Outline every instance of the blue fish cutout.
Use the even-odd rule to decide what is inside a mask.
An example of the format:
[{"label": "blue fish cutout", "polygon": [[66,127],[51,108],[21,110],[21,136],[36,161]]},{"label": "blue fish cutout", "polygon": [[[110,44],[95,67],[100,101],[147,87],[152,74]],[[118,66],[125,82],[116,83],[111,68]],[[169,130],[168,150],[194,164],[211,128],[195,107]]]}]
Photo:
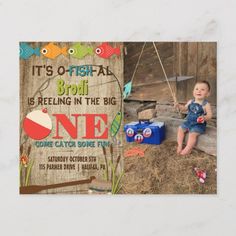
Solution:
[{"label": "blue fish cutout", "polygon": [[33,48],[29,45],[26,43],[20,43],[20,58],[24,59],[28,59],[30,57],[35,54],[35,55],[40,56],[40,47],[34,48]]},{"label": "blue fish cutout", "polygon": [[123,94],[123,99],[129,98],[128,97],[131,93],[132,85],[132,81],[128,82],[126,85],[125,83]]}]

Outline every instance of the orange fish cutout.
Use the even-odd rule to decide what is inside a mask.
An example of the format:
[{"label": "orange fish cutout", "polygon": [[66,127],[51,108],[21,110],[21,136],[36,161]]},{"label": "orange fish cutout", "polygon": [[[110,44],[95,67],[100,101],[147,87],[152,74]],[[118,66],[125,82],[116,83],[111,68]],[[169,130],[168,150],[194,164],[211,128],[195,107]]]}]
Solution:
[{"label": "orange fish cutout", "polygon": [[41,53],[46,57],[52,59],[53,59],[60,55],[61,54],[63,54],[65,57],[67,54],[67,48],[65,47],[61,48],[56,45],[52,43],[50,43],[48,44],[41,49]]},{"label": "orange fish cutout", "polygon": [[137,147],[134,147],[130,149],[125,151],[124,156],[125,157],[130,157],[135,156],[144,157],[145,153],[145,150],[142,149]]}]

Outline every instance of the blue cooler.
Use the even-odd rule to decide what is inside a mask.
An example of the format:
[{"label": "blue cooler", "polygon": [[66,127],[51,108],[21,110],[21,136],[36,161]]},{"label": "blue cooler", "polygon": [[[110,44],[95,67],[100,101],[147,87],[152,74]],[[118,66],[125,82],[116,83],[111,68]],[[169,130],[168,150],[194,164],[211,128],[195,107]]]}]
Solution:
[{"label": "blue cooler", "polygon": [[159,145],[165,138],[165,126],[164,122],[151,122],[147,121],[143,122],[139,121],[140,122],[133,122],[129,123],[124,126],[124,130],[126,134],[126,141],[129,142],[133,142],[151,144],[155,144]]}]

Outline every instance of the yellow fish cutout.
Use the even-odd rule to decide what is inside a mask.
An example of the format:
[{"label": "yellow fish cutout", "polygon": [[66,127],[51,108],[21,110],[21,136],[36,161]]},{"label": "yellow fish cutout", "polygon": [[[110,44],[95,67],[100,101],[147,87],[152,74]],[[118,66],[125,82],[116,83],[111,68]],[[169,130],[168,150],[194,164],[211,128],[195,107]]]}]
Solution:
[{"label": "yellow fish cutout", "polygon": [[67,54],[67,48],[65,47],[61,48],[52,43],[50,43],[48,44],[41,49],[41,53],[46,57],[52,59],[53,59],[60,55],[61,54],[63,54],[65,57]]}]

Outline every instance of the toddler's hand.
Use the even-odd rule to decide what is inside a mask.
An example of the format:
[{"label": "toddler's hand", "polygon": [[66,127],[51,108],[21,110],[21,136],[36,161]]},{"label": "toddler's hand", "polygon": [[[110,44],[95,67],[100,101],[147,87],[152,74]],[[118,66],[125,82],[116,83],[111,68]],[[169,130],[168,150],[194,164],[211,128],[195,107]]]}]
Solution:
[{"label": "toddler's hand", "polygon": [[197,123],[204,123],[205,121],[204,117],[202,116],[201,116],[197,118]]},{"label": "toddler's hand", "polygon": [[180,104],[175,102],[174,105],[174,106],[176,109],[180,109]]}]

